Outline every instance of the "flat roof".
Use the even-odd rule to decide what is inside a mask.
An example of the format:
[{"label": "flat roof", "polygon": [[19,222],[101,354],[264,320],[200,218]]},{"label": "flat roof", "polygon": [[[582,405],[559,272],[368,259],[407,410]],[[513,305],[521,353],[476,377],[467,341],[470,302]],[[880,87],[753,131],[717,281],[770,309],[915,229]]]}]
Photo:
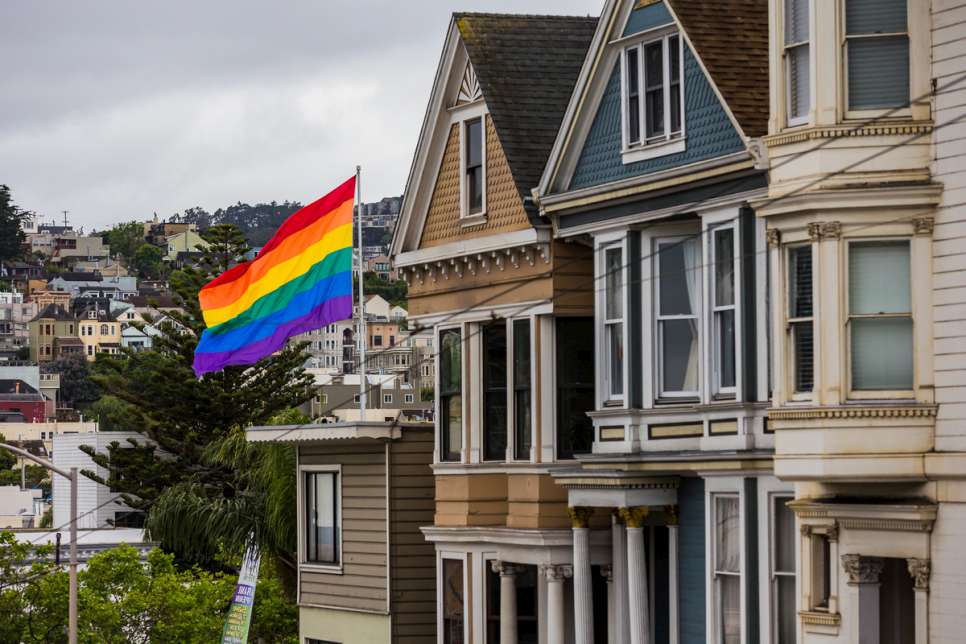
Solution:
[{"label": "flat roof", "polygon": [[330,423],[309,423],[300,425],[254,426],[246,429],[246,439],[250,442],[312,442],[316,441],[369,439],[374,440],[395,440],[400,438],[405,428],[433,428],[432,423],[352,421]]}]

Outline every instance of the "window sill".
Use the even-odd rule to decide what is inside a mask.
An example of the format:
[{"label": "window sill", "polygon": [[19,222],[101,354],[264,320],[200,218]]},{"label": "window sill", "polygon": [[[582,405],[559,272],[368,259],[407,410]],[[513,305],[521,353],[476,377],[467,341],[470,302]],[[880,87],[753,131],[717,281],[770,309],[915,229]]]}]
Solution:
[{"label": "window sill", "polygon": [[625,165],[655,158],[683,152],[686,150],[686,137],[679,137],[665,141],[632,148],[627,148],[622,151],[622,163]]},{"label": "window sill", "polygon": [[804,631],[811,633],[834,635],[838,635],[841,619],[840,613],[831,613],[824,611],[813,609],[799,612]]},{"label": "window sill", "polygon": [[299,564],[299,569],[302,571],[339,575],[343,575],[344,573],[342,565],[333,565],[319,564],[307,562],[303,562]]},{"label": "window sill", "polygon": [[487,217],[485,212],[473,214],[460,217],[460,224],[462,228],[465,228],[479,226],[487,223]]}]

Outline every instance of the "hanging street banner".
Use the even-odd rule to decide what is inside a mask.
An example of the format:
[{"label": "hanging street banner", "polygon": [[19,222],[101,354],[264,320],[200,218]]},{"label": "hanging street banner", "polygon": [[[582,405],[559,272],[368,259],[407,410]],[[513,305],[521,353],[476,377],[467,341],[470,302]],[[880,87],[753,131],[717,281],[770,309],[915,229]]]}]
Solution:
[{"label": "hanging street banner", "polygon": [[221,644],[247,644],[248,636],[253,609],[253,604],[259,569],[260,555],[257,547],[253,544],[247,548],[242,564],[237,585],[228,611],[222,637]]}]

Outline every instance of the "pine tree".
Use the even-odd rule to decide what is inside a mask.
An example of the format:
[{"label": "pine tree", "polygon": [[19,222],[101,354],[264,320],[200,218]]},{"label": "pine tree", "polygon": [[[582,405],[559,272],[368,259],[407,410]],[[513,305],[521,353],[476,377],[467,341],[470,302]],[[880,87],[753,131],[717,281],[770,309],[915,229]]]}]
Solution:
[{"label": "pine tree", "polygon": [[[248,445],[244,440],[245,428],[265,423],[309,399],[312,380],[302,369],[304,345],[292,345],[252,366],[234,366],[196,379],[192,369],[193,353],[204,324],[197,298],[200,287],[238,262],[248,249],[242,234],[232,225],[210,227],[204,236],[209,245],[196,265],[174,273],[170,281],[186,313],[174,316],[182,326],[167,324],[150,351],[98,358],[94,378],[101,388],[127,405],[126,425],[147,439],[112,444],[105,455],[86,450],[96,463],[109,471],[105,478],[88,471],[83,474],[118,491],[128,506],[147,512],[150,535],[185,561],[217,568],[218,549],[238,554],[252,532],[266,553],[276,556],[283,567],[291,567],[294,550],[294,528],[270,526],[265,492],[275,477],[284,482],[295,477],[294,466],[278,453],[292,448]],[[273,470],[253,477],[252,466],[273,459],[280,464]],[[224,515],[231,511],[237,524],[247,526],[244,534],[232,529]],[[219,507],[226,511],[219,515],[194,512],[199,507]]]}]

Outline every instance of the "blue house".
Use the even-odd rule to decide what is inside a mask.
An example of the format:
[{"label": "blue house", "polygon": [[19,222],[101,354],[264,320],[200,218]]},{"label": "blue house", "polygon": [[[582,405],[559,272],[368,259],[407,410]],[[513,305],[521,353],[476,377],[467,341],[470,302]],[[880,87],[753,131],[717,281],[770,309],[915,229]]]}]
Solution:
[{"label": "blue house", "polygon": [[611,514],[610,552],[579,547],[576,532],[573,565],[576,642],[592,641],[580,626],[598,599],[581,579],[592,566],[612,563],[611,605],[615,642],[675,644],[795,642],[795,517],[786,505],[794,490],[773,476],[774,440],[766,423],[770,394],[768,247],[764,222],[756,217],[753,204],[767,196],[767,175],[760,151],[768,120],[768,3],[757,0],[611,0],[605,6],[547,166],[534,195],[557,237],[595,250],[595,381],[594,441],[590,451],[555,475],[575,516]]}]

